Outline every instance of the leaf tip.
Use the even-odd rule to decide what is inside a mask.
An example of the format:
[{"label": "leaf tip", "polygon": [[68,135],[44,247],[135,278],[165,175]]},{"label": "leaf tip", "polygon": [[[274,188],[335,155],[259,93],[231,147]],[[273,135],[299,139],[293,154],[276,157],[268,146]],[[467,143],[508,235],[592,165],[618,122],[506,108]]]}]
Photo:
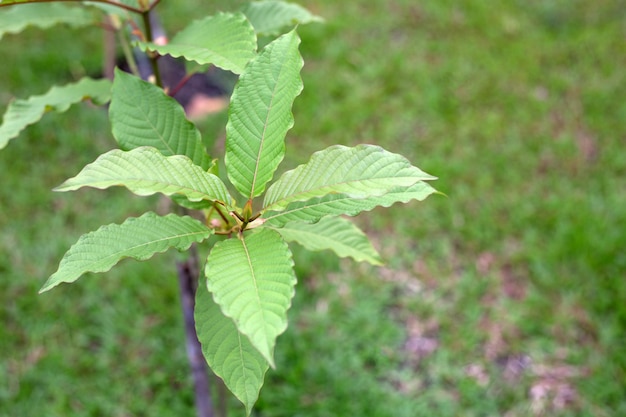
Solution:
[{"label": "leaf tip", "polygon": [[38,292],[38,294],[43,294],[43,293],[48,291],[58,285],[58,283],[52,283],[50,277],[44,284]]},{"label": "leaf tip", "polygon": [[369,260],[369,263],[375,266],[381,267],[385,265],[385,263],[381,258],[377,258],[375,259]]},{"label": "leaf tip", "polygon": [[258,351],[265,360],[270,367],[275,371],[276,367],[274,359],[273,347],[267,346],[267,348],[264,346],[260,346],[251,339],[249,339],[252,343],[253,347]]}]

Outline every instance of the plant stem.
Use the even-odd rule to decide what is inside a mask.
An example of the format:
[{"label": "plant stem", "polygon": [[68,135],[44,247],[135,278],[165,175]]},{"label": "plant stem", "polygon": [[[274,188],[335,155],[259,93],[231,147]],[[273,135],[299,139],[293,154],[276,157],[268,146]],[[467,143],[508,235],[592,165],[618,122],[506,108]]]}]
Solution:
[{"label": "plant stem", "polygon": [[[147,55],[150,61],[155,79],[155,84],[163,89],[163,84],[161,78],[160,71],[158,67],[158,55],[151,52],[147,52]],[[152,23],[150,17],[150,9],[141,13],[143,18],[145,33],[145,37],[147,42],[153,41],[152,27]]]},{"label": "plant stem", "polygon": [[179,81],[177,85],[168,92],[168,95],[172,97],[176,95],[180,90],[190,79],[194,74],[193,72],[189,72]]},{"label": "plant stem", "polygon": [[196,333],[194,316],[195,296],[198,284],[198,264],[197,249],[193,245],[190,251],[191,256],[186,261],[177,263],[177,269],[181,294],[181,301],[184,319],[186,338],[187,353],[193,377],[195,394],[195,403],[198,417],[214,417],[212,401],[211,401],[207,366]]},{"label": "plant stem", "polygon": [[104,32],[103,41],[104,50],[103,69],[103,74],[107,79],[113,80],[114,70],[116,63],[116,34],[117,30],[111,22],[111,16],[105,15],[103,19]]},{"label": "plant stem", "polygon": [[133,52],[125,35],[121,30],[118,30],[118,39],[130,70],[137,77],[141,78],[140,72],[137,65]]},{"label": "plant stem", "polygon": [[226,215],[222,212],[219,206],[219,204],[214,203],[213,206],[215,210],[222,219],[226,227],[230,226],[230,222]]}]

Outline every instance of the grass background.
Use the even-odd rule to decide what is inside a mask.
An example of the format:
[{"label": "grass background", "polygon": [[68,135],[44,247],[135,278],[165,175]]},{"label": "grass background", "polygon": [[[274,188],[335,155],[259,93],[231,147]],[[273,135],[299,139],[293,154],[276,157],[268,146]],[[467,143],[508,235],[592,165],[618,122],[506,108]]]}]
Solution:
[{"label": "grass background", "polygon": [[[288,332],[278,339],[276,371],[269,372],[255,412],[257,416],[617,416],[626,414],[626,190],[624,185],[626,129],[626,10],[623,0],[526,2],[372,0],[345,2],[311,0],[300,3],[326,18],[326,24],[301,27],[305,90],[295,103],[296,125],[289,135],[285,170],[307,160],[311,152],[333,144],[375,143],[402,154],[424,170],[441,178],[434,185],[447,195],[356,217],[388,262],[380,269],[294,248],[299,280]],[[49,190],[114,145],[104,111],[79,105],[62,115],[47,116],[0,152],[0,416],[112,416],[195,415],[186,357],[172,252],[145,263],[125,262],[106,275],[90,276],[41,296],[36,293],[67,249],[83,233],[153,208],[159,199],[135,198],[123,190],[53,193]],[[5,36],[0,44],[0,111],[12,98],[42,93],[51,85],[100,71],[102,33],[96,28],[83,32],[63,28],[51,33],[31,29],[19,36]],[[192,18],[215,11],[200,1],[162,3],[162,18],[172,34]],[[199,124],[210,144],[223,138],[222,114]],[[214,7],[232,11],[240,2],[216,1]],[[231,415],[242,415],[242,408],[230,399]]]}]

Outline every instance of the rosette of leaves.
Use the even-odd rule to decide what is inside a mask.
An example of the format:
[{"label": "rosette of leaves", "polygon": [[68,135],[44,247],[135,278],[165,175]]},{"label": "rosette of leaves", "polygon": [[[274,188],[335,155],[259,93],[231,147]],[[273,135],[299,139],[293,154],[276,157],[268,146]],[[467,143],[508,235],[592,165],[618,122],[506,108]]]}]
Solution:
[{"label": "rosette of leaves", "polygon": [[[313,154],[308,162],[273,178],[285,154],[285,136],[294,123],[291,106],[304,87],[299,73],[304,63],[299,52],[300,39],[294,29],[284,34],[257,51],[256,31],[244,13],[216,15],[182,30],[167,47],[146,43],[140,46],[149,51],[175,55],[202,64],[212,64],[240,74],[229,104],[224,161],[227,176],[220,177],[213,159],[206,153],[198,129],[186,119],[182,107],[159,87],[116,69],[111,91],[109,113],[113,135],[121,148],[105,153],[55,189],[69,192],[86,186],[101,189],[120,185],[139,195],[165,194],[183,206],[203,210],[206,221],[176,214],[161,216],[151,212],[83,235],[65,254],[57,270],[41,288],[42,293],[60,284],[74,282],[87,272],[106,272],[125,257],[144,260],[170,248],[185,251],[193,244],[208,243],[211,236],[220,235],[210,250],[196,296],[195,319],[197,332],[207,363],[245,407],[248,415],[257,399],[268,367],[273,367],[276,338],[287,328],[287,314],[295,290],[296,278],[288,242],[296,242],[311,250],[332,250],[339,256],[380,265],[382,260],[364,233],[346,218],[379,206],[424,199],[435,191],[426,181],[436,179],[413,165],[405,158],[374,145],[332,146]],[[263,14],[255,9],[257,25],[269,34],[273,31],[261,21]]]}]

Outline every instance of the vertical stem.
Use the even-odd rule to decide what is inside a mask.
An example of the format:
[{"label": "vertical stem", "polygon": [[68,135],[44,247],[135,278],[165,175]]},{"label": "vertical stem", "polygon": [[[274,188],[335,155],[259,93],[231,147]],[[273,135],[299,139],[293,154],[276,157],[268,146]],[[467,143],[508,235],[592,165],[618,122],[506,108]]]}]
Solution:
[{"label": "vertical stem", "polygon": [[[213,406],[211,398],[208,374],[208,368],[197,337],[194,315],[195,299],[199,276],[199,262],[196,246],[191,246],[190,255],[186,261],[177,263],[177,270],[181,294],[181,299],[185,328],[187,353],[194,383],[195,403],[198,417],[214,417]],[[153,31],[150,10],[160,2],[156,0],[149,8],[141,13],[144,25],[146,42],[153,41]],[[155,84],[163,89],[163,85],[156,54],[148,52],[147,55],[150,61],[155,79]]]},{"label": "vertical stem", "polygon": [[[194,316],[195,298],[199,277],[199,262],[196,246],[191,246],[190,255],[186,261],[177,263],[177,270],[179,282],[185,329],[187,353],[194,383],[195,403],[198,417],[214,417],[213,406],[211,399],[207,365],[197,336]],[[160,2],[156,0],[149,8],[141,13],[144,25],[146,41],[153,41],[152,22],[150,16],[150,10]],[[163,89],[163,85],[156,54],[147,52],[155,78],[155,84]]]},{"label": "vertical stem", "polygon": [[113,25],[109,16],[105,14],[104,20],[104,24],[105,28],[103,38],[104,50],[103,65],[102,72],[105,78],[112,80],[113,79],[116,57],[116,43],[115,32],[113,28],[112,30]]},{"label": "vertical stem", "polygon": [[[156,54],[148,51],[147,55],[150,61],[152,68],[153,73],[155,77],[155,84],[162,88],[163,86],[160,73],[158,66],[157,58],[158,58]],[[147,11],[142,12],[142,16],[144,25],[146,41],[149,42],[153,41],[152,27],[152,23],[150,17],[150,10],[145,10]]]},{"label": "vertical stem", "polygon": [[195,403],[198,417],[214,417],[212,401],[211,400],[207,366],[197,337],[194,318],[195,296],[198,284],[198,260],[196,247],[193,245],[190,251],[190,256],[186,261],[177,263],[177,269],[181,293],[181,301],[183,312],[185,326],[187,353],[193,377],[195,394]]},{"label": "vertical stem", "polygon": [[131,73],[140,78],[141,76],[135,57],[127,39],[124,33],[120,30],[117,30],[118,38],[127,63]]}]

